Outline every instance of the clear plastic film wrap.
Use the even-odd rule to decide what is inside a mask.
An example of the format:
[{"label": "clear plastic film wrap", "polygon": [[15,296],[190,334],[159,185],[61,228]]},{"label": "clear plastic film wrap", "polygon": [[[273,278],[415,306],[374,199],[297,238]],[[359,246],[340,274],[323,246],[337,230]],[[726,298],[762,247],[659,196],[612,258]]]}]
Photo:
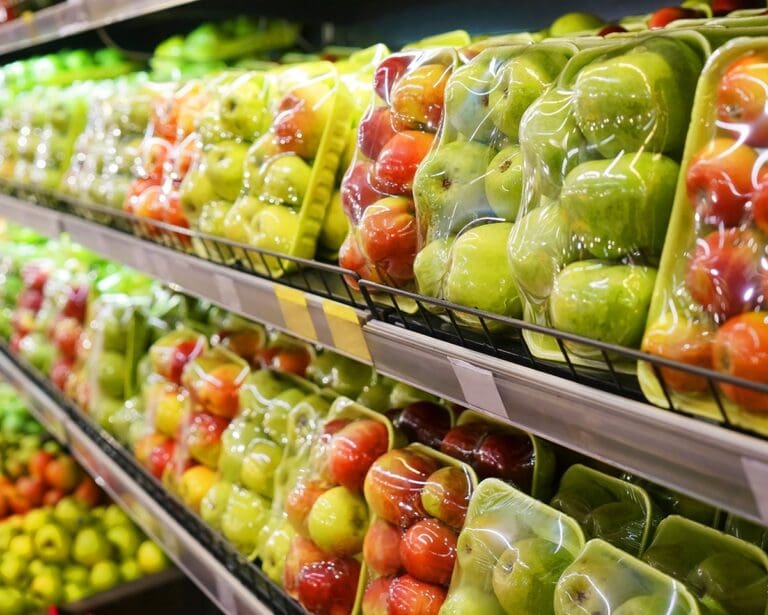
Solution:
[{"label": "clear plastic film wrap", "polygon": [[394,445],[394,433],[390,423],[383,415],[375,413],[343,397],[338,397],[332,405],[325,421],[320,425],[298,471],[294,471],[291,482],[284,484],[285,494],[282,506],[293,535],[283,571],[283,585],[287,592],[298,599],[304,608],[313,613],[327,612],[330,603],[340,613],[352,613],[357,598],[364,538],[370,522],[369,505],[363,489],[367,473],[376,460]]},{"label": "clear plastic film wrap", "polygon": [[660,523],[652,542],[641,558],[653,567],[685,584],[690,592],[698,600],[702,614],[723,613],[744,615],[764,614],[768,603],[768,557],[759,547],[700,524],[678,516],[671,516]]},{"label": "clear plastic film wrap", "polygon": [[520,207],[524,185],[523,158],[520,143],[520,124],[525,110],[553,84],[576,48],[566,42],[489,48],[479,53],[471,62],[455,71],[448,80],[445,92],[445,118],[435,145],[415,174],[414,189],[420,244],[414,267],[418,289],[421,294],[510,317],[522,316],[522,304],[507,259],[507,241]]},{"label": "clear plastic film wrap", "polygon": [[725,533],[760,547],[764,551],[768,551],[768,529],[764,525],[760,525],[749,520],[741,518],[733,514],[729,514],[726,518],[724,528]]},{"label": "clear plastic film wrap", "polygon": [[365,589],[357,601],[363,613],[369,615],[383,612],[392,615],[419,613],[437,614],[444,605],[457,559],[459,534],[465,522],[472,495],[477,485],[476,475],[468,465],[420,444],[412,444],[405,448],[394,449],[374,462],[365,478],[364,493],[372,515],[372,521],[365,536],[363,547]]},{"label": "clear plastic film wrap", "polygon": [[472,497],[466,519],[457,543],[458,559],[446,601],[439,615],[462,615],[473,610],[490,615],[545,615],[553,613],[555,587],[562,573],[573,561],[584,547],[585,539],[579,525],[571,518],[528,496],[496,478],[482,481]]},{"label": "clear plastic film wrap", "polygon": [[[768,384],[768,301],[766,235],[768,231],[768,185],[765,180],[765,164],[768,153],[768,114],[764,105],[768,90],[768,39],[739,39],[719,49],[709,62],[698,90],[690,137],[682,167],[682,175],[643,342],[643,351],[692,366],[711,369],[727,376]],[[659,367],[664,389],[650,365],[642,364],[638,373],[646,397],[659,406],[669,406],[665,392],[679,409],[766,433],[768,428],[764,413],[768,410],[768,394],[714,381],[668,367]]]},{"label": "clear plastic film wrap", "polygon": [[350,224],[350,231],[339,253],[339,264],[368,280],[405,288],[414,287],[413,262],[419,245],[414,198],[414,176],[419,165],[430,151],[443,118],[445,92],[448,78],[459,62],[454,48],[441,48],[404,51],[389,56],[380,63],[374,73],[373,86],[376,96],[361,122],[357,132],[357,151],[343,179],[341,191],[342,206]]},{"label": "clear plastic film wrap", "polygon": [[633,555],[641,554],[650,541],[661,514],[656,505],[642,487],[602,473],[596,470],[578,464],[572,466],[564,473],[557,492],[550,502],[551,506],[567,514],[578,522],[588,539],[599,538]]},{"label": "clear plastic film wrap", "polygon": [[553,612],[557,615],[574,615],[586,613],[598,614],[629,615],[639,614],[697,615],[701,612],[695,599],[682,583],[662,573],[623,551],[600,539],[595,539],[588,542],[574,562],[566,568],[556,586]]},{"label": "clear plastic film wrap", "polygon": [[[519,127],[525,179],[519,217],[509,237],[508,256],[515,281],[523,296],[525,320],[575,334],[634,349],[640,345],[671,210],[697,82],[709,47],[705,40],[695,33],[681,32],[674,34],[658,34],[599,44],[581,51],[571,59],[555,85],[528,108]],[[566,360],[555,339],[538,333],[523,332],[533,355],[553,360]],[[604,361],[599,350],[568,342],[564,343],[572,362]]]}]

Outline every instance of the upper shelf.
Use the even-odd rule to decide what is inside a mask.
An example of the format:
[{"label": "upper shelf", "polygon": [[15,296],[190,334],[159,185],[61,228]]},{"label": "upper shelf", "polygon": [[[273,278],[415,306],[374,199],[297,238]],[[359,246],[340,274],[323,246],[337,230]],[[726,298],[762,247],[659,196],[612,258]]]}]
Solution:
[{"label": "upper shelf", "polygon": [[[0,195],[0,215],[53,238],[66,231],[79,243],[106,256],[157,277],[193,295],[204,298],[230,310],[374,365],[380,372],[507,421],[571,449],[579,451],[754,520],[768,522],[768,441],[652,406],[618,386],[626,395],[616,394],[599,379],[561,377],[565,369],[528,368],[523,361],[505,360],[501,353],[482,353],[470,344],[451,343],[433,331],[428,335],[397,323],[397,319],[378,320],[358,305],[358,297],[349,304],[332,299],[339,293],[325,293],[324,287],[306,283],[305,289],[288,286],[292,278],[279,282],[211,262],[60,211],[34,205],[15,197]],[[378,303],[375,312],[382,317]]]},{"label": "upper shelf", "polygon": [[65,1],[0,26],[0,55],[27,48],[136,17],[192,2],[192,0],[65,0]]}]

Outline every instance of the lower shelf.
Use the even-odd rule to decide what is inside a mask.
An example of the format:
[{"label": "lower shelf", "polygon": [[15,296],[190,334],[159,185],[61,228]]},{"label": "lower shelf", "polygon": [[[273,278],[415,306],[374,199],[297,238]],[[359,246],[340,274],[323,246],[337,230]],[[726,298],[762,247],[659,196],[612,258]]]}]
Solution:
[{"label": "lower shelf", "polygon": [[162,546],[171,559],[224,613],[263,615],[274,613],[284,615],[304,613],[298,604],[267,579],[255,564],[246,560],[172,496],[155,480],[144,472],[124,449],[95,427],[67,400],[0,348],[0,376],[19,391],[36,417],[60,442],[69,446],[73,455],[115,502],[119,504],[149,536]]}]

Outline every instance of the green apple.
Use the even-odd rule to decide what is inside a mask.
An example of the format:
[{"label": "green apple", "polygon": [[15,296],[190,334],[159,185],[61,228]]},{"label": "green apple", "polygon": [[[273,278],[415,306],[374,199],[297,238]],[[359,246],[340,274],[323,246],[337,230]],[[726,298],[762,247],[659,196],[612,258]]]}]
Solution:
[{"label": "green apple", "polygon": [[86,598],[91,593],[88,585],[69,582],[65,582],[63,588],[63,600],[64,604],[72,604],[80,601]]},{"label": "green apple", "polygon": [[272,498],[274,490],[274,478],[275,472],[282,459],[283,450],[281,446],[270,440],[262,439],[256,439],[248,445],[246,454],[243,460],[240,475],[240,482],[247,488],[267,498]]},{"label": "green apple", "polygon": [[34,535],[34,544],[37,555],[46,562],[55,563],[62,563],[68,561],[72,541],[68,532],[62,526],[52,523],[48,523],[36,531]]},{"label": "green apple", "polygon": [[169,565],[168,559],[163,551],[155,543],[150,540],[145,540],[139,547],[137,551],[136,560],[140,569],[142,574],[149,575],[158,573],[166,569]]},{"label": "green apple", "polygon": [[10,552],[3,554],[0,560],[0,578],[5,585],[17,586],[21,583],[22,579],[26,576],[29,564],[28,560]]},{"label": "green apple", "polygon": [[125,526],[134,527],[132,520],[117,504],[111,504],[104,509],[102,519],[102,523],[104,527],[108,529],[120,526]]},{"label": "green apple", "polygon": [[724,552],[712,555],[701,562],[689,573],[686,582],[705,603],[713,602],[726,613],[753,614],[764,613],[768,599],[768,574],[764,566],[739,554]]},{"label": "green apple", "polygon": [[262,180],[261,199],[269,203],[290,205],[297,208],[301,206],[307,193],[312,172],[312,168],[298,155],[291,153],[286,153],[269,159],[262,170]]},{"label": "green apple", "polygon": [[611,615],[614,608],[632,597],[645,591],[640,579],[610,558],[601,557],[600,554],[592,553],[581,556],[566,570],[557,583],[554,600],[554,610],[557,615],[582,615],[586,613],[593,615]]},{"label": "green apple", "polygon": [[[280,253],[290,254],[297,236],[299,227],[299,214],[290,207],[279,205],[267,205],[256,214],[253,222],[250,243],[256,247]],[[279,274],[282,270],[276,257],[266,256],[267,266],[273,274]],[[259,258],[255,263],[260,268],[264,266]],[[287,263],[283,262],[284,268]]]},{"label": "green apple", "polygon": [[614,545],[631,554],[639,554],[647,521],[645,512],[638,502],[629,501],[607,503],[597,507],[586,516],[584,526],[585,534],[592,538],[600,538]]},{"label": "green apple", "polygon": [[109,560],[112,554],[112,550],[111,545],[103,533],[93,527],[85,527],[79,531],[75,537],[72,549],[72,559],[79,564],[90,567],[94,566],[98,562]]},{"label": "green apple", "polygon": [[291,410],[300,402],[305,399],[305,394],[301,389],[293,388],[279,394],[268,404],[268,408],[264,415],[262,424],[264,432],[270,439],[284,446],[287,445],[287,428],[288,416]]},{"label": "green apple", "polygon": [[685,606],[681,600],[677,598],[677,594],[666,595],[662,593],[636,596],[628,600],[613,610],[613,615],[647,615],[653,613],[662,613],[665,615],[685,615],[690,612],[687,606]]},{"label": "green apple", "polygon": [[84,566],[75,564],[70,564],[62,569],[62,577],[65,582],[81,585],[86,585],[89,581],[89,577],[90,573],[89,569]]},{"label": "green apple", "polygon": [[39,371],[45,374],[49,374],[57,355],[57,350],[48,340],[43,334],[33,332],[23,337],[19,345],[19,353],[21,357]]},{"label": "green apple", "polygon": [[493,122],[502,132],[514,142],[520,139],[520,126],[523,115],[530,105],[542,95],[555,80],[569,59],[565,54],[551,49],[529,49],[511,59],[500,72],[489,96],[490,115]]},{"label": "green apple", "polygon": [[263,172],[269,160],[273,157],[282,153],[275,142],[274,138],[272,134],[266,134],[259,139],[249,148],[245,163],[244,176],[245,174],[245,183],[249,193],[255,196],[259,196],[262,188],[263,180]]},{"label": "green apple", "polygon": [[[493,223],[474,227],[460,235],[453,244],[451,264],[444,281],[444,298],[453,303],[511,317],[519,317],[522,312],[522,304],[507,259],[507,244],[512,223]],[[495,263],[491,268],[488,263]]]},{"label": "green apple", "polygon": [[494,126],[490,118],[489,95],[493,78],[489,62],[476,60],[455,71],[449,80],[445,90],[444,100],[447,120],[464,137],[468,140],[489,143]]},{"label": "green apple", "polygon": [[570,91],[553,88],[539,98],[526,112],[525,119],[520,128],[520,140],[525,160],[530,163],[531,180],[539,194],[552,198],[557,198],[564,178],[572,168],[594,156],[575,122],[572,111],[572,99]]},{"label": "green apple", "polygon": [[12,538],[9,544],[8,551],[28,561],[32,559],[35,555],[34,545],[32,536],[28,535],[22,534]]},{"label": "green apple", "polygon": [[106,534],[107,539],[112,545],[122,560],[133,558],[142,540],[142,536],[136,527],[131,525],[121,525],[108,528]]},{"label": "green apple", "polygon": [[603,156],[611,158],[622,152],[648,151],[669,153],[678,156],[682,151],[688,129],[696,82],[702,66],[701,61],[690,47],[680,39],[659,39],[636,47],[630,52],[590,64],[578,74],[573,89],[573,112],[579,128],[590,143],[594,144]]},{"label": "green apple", "polygon": [[483,176],[493,156],[493,150],[487,146],[476,142],[455,141],[444,145],[428,156],[419,168],[414,179],[413,190],[419,213],[419,224],[426,228],[428,239],[442,237],[459,231],[475,219],[494,215],[485,197]]},{"label": "green apple", "polygon": [[75,532],[87,522],[87,518],[85,509],[77,500],[72,497],[65,497],[56,504],[53,514],[55,520],[59,523],[66,529],[71,532]]},{"label": "green apple", "polygon": [[248,194],[242,194],[228,210],[223,221],[223,236],[232,241],[240,243],[248,243],[251,235],[251,226],[254,218],[259,211],[264,207],[264,203],[259,199]]},{"label": "green apple", "polygon": [[100,592],[108,590],[120,583],[121,579],[120,574],[120,569],[116,563],[112,561],[100,561],[93,566],[90,573],[90,585],[94,592]]},{"label": "green apple", "polygon": [[[221,444],[221,451],[218,466],[219,474],[225,482],[232,482],[239,479],[242,462],[248,443],[262,434],[260,426],[254,419],[245,416],[241,413],[230,424],[222,435]],[[246,407],[241,401],[241,409]]]},{"label": "green apple", "polygon": [[557,277],[550,297],[549,312],[552,324],[557,329],[630,348],[638,348],[641,342],[656,277],[656,270],[649,267],[630,265],[615,265],[596,260],[576,261],[564,268]]},{"label": "green apple", "polygon": [[33,534],[42,527],[50,522],[53,516],[51,509],[43,508],[30,510],[25,516],[24,515],[22,528],[25,533],[29,534]]},{"label": "green apple", "polygon": [[36,576],[51,568],[55,568],[55,567],[45,563],[42,559],[37,558],[28,563],[28,572],[30,576]]},{"label": "green apple", "polygon": [[553,614],[553,599],[555,587],[563,571],[573,561],[573,555],[562,546],[542,538],[537,537],[525,539],[516,543],[501,555],[494,568],[492,583],[495,595],[507,613],[522,613]]},{"label": "green apple", "polygon": [[362,550],[363,542],[368,526],[369,516],[366,502],[359,494],[355,493],[344,487],[340,486],[328,490],[318,497],[312,507],[308,516],[307,523],[310,538],[323,551],[340,556],[354,556]]},{"label": "green apple", "polygon": [[260,556],[264,572],[273,582],[282,584],[283,578],[283,570],[290,546],[292,540],[295,535],[295,532],[287,520],[283,520],[279,525],[270,532],[268,537],[260,549]]},{"label": "green apple", "polygon": [[596,258],[619,258],[636,251],[650,255],[659,255],[663,246],[675,193],[680,165],[665,156],[649,153],[632,153],[610,160],[584,162],[571,171],[565,179],[561,194],[560,204],[571,216],[572,240],[579,243]]},{"label": "green apple", "polygon": [[570,12],[559,17],[549,26],[549,34],[553,37],[562,37],[570,34],[600,29],[606,23],[600,18],[592,14],[583,12]]},{"label": "green apple", "polygon": [[100,357],[97,363],[97,382],[102,392],[107,395],[116,398],[121,398],[124,396],[125,376],[127,369],[126,361],[124,356],[118,353],[112,352],[103,352]]},{"label": "green apple", "polygon": [[224,228],[226,217],[232,205],[226,201],[211,201],[201,209],[200,216],[197,222],[199,229],[204,233],[221,237],[224,236]]},{"label": "green apple", "polygon": [[324,350],[316,355],[308,367],[306,372],[307,378],[319,386],[331,389],[341,395],[352,398],[358,395],[366,384],[370,382],[373,376],[373,371],[371,367],[328,350]]},{"label": "green apple", "polygon": [[119,569],[121,579],[126,582],[130,582],[142,577],[142,573],[136,560],[134,559],[127,559],[120,564]]},{"label": "green apple", "polygon": [[11,541],[13,537],[17,535],[21,532],[21,528],[14,527],[9,524],[0,524],[0,551],[4,552],[8,550]]},{"label": "green apple", "polygon": [[51,570],[47,570],[38,575],[33,578],[28,589],[29,594],[33,597],[40,600],[46,604],[56,604],[63,598],[63,583],[61,577]]},{"label": "green apple", "polygon": [[[454,590],[452,589],[439,611],[440,615],[504,615],[514,613],[518,611],[505,611],[493,594],[473,586],[461,585]],[[539,615],[538,610],[535,614]]]},{"label": "green apple", "polygon": [[257,544],[259,531],[267,518],[269,508],[267,502],[260,496],[238,486],[234,486],[231,493],[221,520],[221,530],[225,537],[242,553],[248,555],[253,551]]},{"label": "green apple", "polygon": [[343,209],[340,190],[335,190],[332,196],[325,215],[319,239],[320,245],[329,252],[338,252],[344,241],[349,231],[349,223]]},{"label": "green apple", "polygon": [[206,172],[201,166],[187,173],[182,182],[180,189],[180,201],[184,212],[189,219],[193,221],[197,220],[200,215],[202,209],[209,203],[218,199],[217,194]]},{"label": "green apple", "polygon": [[484,178],[486,197],[495,215],[507,221],[514,222],[521,204],[523,187],[523,157],[519,146],[513,145],[500,151],[491,161]]},{"label": "green apple", "polygon": [[205,167],[207,176],[219,198],[232,202],[236,200],[240,193],[242,188],[245,158],[248,152],[248,146],[240,142],[228,140],[212,145],[205,155]]},{"label": "green apple", "polygon": [[486,592],[491,592],[494,568],[501,555],[509,548],[515,537],[509,535],[509,530],[515,529],[510,527],[508,515],[502,513],[498,511],[490,511],[473,519],[471,526],[466,526],[460,534],[457,544],[457,559],[461,572],[460,580],[462,585],[468,584]]},{"label": "green apple", "polygon": [[220,106],[221,124],[223,129],[249,141],[253,141],[258,137],[268,128],[269,120],[269,114],[267,108],[269,89],[269,83],[263,73],[247,73],[236,80],[229,86],[221,99]]},{"label": "green apple", "polygon": [[27,607],[24,595],[18,589],[10,587],[0,587],[0,612],[4,615],[24,615],[27,611]]},{"label": "green apple", "polygon": [[232,489],[232,483],[221,481],[214,484],[208,491],[201,502],[200,509],[201,516],[204,522],[216,529],[220,529],[221,520],[225,511]]}]

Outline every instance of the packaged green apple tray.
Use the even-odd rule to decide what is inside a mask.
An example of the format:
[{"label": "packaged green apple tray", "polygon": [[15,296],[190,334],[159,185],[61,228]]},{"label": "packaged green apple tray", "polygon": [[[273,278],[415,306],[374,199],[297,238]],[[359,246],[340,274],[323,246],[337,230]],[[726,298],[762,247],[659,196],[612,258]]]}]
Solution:
[{"label": "packaged green apple tray", "polygon": [[[529,106],[520,123],[520,142],[526,179],[517,220],[509,236],[508,255],[512,273],[523,300],[524,318],[530,322],[624,347],[637,348],[640,344],[670,214],[693,101],[693,92],[710,47],[705,38],[695,32],[677,31],[610,39],[599,45],[589,45],[570,59],[555,85]],[[534,356],[553,361],[566,360],[555,338],[525,330],[523,336]],[[606,368],[601,349],[565,342],[570,362]],[[633,371],[634,365],[615,361],[616,368]]]},{"label": "packaged green apple tray", "polygon": [[[688,141],[669,231],[651,304],[643,345],[645,352],[729,376],[768,384],[768,278],[765,237],[768,230],[768,185],[765,181],[764,164],[768,149],[768,115],[765,110],[765,92],[768,87],[768,38],[741,38],[724,45],[711,57],[697,91],[693,122],[695,128]],[[710,380],[670,368],[660,368],[664,389],[649,364],[639,365],[639,379],[645,396],[655,405],[670,407],[665,391],[677,409],[768,434],[768,394],[733,385]]]},{"label": "packaged green apple tray", "polygon": [[684,583],[698,601],[702,612],[706,614],[763,615],[768,607],[768,556],[758,547],[713,529],[677,516],[671,516],[661,522],[651,544],[642,557],[644,561],[658,570]]},{"label": "packaged green apple tray", "polygon": [[[524,181],[522,152],[520,146],[520,121],[526,109],[553,84],[568,61],[578,51],[574,45],[566,42],[549,42],[537,44],[489,48],[481,52],[469,63],[455,70],[448,80],[445,92],[445,115],[435,144],[417,171],[414,181],[414,193],[420,239],[419,252],[414,263],[414,271],[419,292],[424,295],[517,319],[522,316],[522,304],[506,259],[508,238],[520,206]],[[478,320],[459,313],[457,317],[476,325]]]},{"label": "packaged green apple tray", "polygon": [[[565,570],[557,583],[554,594],[553,613],[557,615],[577,615],[587,613],[610,613],[614,615],[699,615],[701,611],[695,599],[682,583],[602,540],[594,539],[589,541],[575,560]],[[742,611],[728,611],[735,614]]]},{"label": "packaged green apple tray", "polygon": [[582,550],[585,540],[582,530],[573,519],[497,479],[482,480],[472,497],[464,526],[459,537],[457,562],[445,604],[440,611],[441,615],[459,615],[472,612],[494,615],[511,613],[545,615],[553,612],[552,605],[555,586],[563,571]]},{"label": "packaged green apple tray", "polygon": [[648,544],[660,517],[660,513],[646,491],[641,487],[579,464],[570,467],[562,477],[559,488],[550,505],[568,515],[577,521],[588,538],[599,538],[616,546],[633,555],[640,555]]},{"label": "packaged green apple tray", "polygon": [[456,564],[460,531],[464,526],[472,496],[478,484],[476,473],[469,465],[421,444],[413,443],[404,448],[393,449],[374,462],[365,478],[364,493],[371,512],[371,523],[366,532],[363,547],[363,569],[360,576],[358,594],[353,613],[358,614],[362,612],[435,613],[444,605]]}]

